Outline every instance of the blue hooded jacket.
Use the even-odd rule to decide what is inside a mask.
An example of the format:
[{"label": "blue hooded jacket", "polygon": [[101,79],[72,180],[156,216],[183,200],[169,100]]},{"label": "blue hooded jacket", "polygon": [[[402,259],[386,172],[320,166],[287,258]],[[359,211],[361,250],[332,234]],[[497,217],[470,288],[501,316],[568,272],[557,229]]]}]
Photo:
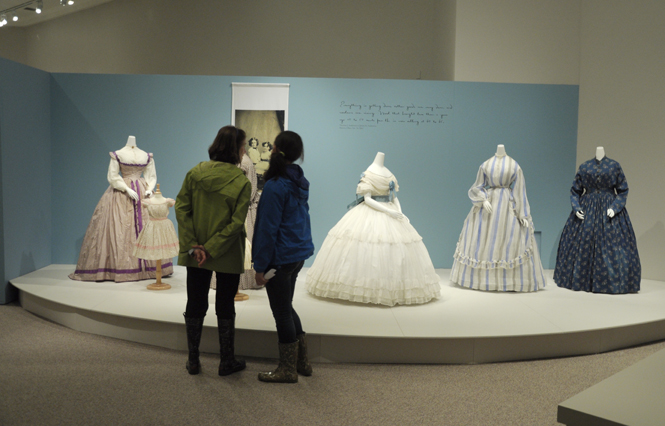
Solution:
[{"label": "blue hooded jacket", "polygon": [[291,164],[287,166],[288,179],[281,177],[267,181],[264,185],[257,211],[252,246],[252,257],[254,264],[254,269],[258,272],[266,272],[270,266],[277,266],[305,260],[313,254],[314,248],[312,240],[308,201],[309,193],[309,184],[301,167],[295,164]]}]

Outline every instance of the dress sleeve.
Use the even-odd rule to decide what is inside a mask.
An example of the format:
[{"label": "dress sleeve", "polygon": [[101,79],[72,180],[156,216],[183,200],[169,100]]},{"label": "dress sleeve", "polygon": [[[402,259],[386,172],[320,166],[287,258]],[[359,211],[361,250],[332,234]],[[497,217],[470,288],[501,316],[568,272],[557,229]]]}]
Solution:
[{"label": "dress sleeve", "polygon": [[627,197],[629,189],[626,179],[621,167],[618,165],[616,173],[616,180],[615,187],[616,195],[615,199],[609,208],[614,210],[615,214],[620,212],[624,208],[627,201]]},{"label": "dress sleeve", "polygon": [[175,206],[176,219],[178,224],[178,233],[180,245],[180,253],[187,253],[193,246],[198,244],[195,234],[193,222],[192,201],[192,186],[190,176],[190,172],[186,176],[181,189],[176,199]]},{"label": "dress sleeve", "polygon": [[148,163],[146,167],[143,172],[144,179],[146,180],[147,186],[147,190],[151,191],[154,190],[157,180],[156,171],[153,154],[149,152],[148,157]]},{"label": "dress sleeve", "polygon": [[174,206],[176,201],[173,199],[168,198],[167,200],[167,204],[169,208],[173,207]]},{"label": "dress sleeve", "polygon": [[486,201],[488,197],[487,193],[485,189],[486,182],[485,181],[485,177],[482,164],[478,171],[476,180],[473,185],[468,191],[468,195],[474,205],[475,206],[480,207],[484,201]]},{"label": "dress sleeve", "polygon": [[515,202],[515,210],[517,214],[518,219],[522,219],[526,218],[530,216],[530,208],[527,197],[526,190],[525,180],[521,168],[517,166],[515,181],[512,191]]},{"label": "dress sleeve", "polygon": [[357,186],[356,193],[360,195],[364,195],[368,193],[372,193],[373,185],[369,182],[364,173],[362,175],[361,173],[361,178]]},{"label": "dress sleeve", "polygon": [[118,157],[114,152],[110,152],[111,159],[110,162],[107,177],[109,183],[114,189],[126,192],[127,188],[128,188],[120,174],[119,161]]},{"label": "dress sleeve", "polygon": [[584,192],[584,187],[582,181],[580,170],[576,174],[575,179],[571,188],[571,196],[570,196],[572,208],[574,212],[582,211],[582,208],[580,204],[580,198]]}]

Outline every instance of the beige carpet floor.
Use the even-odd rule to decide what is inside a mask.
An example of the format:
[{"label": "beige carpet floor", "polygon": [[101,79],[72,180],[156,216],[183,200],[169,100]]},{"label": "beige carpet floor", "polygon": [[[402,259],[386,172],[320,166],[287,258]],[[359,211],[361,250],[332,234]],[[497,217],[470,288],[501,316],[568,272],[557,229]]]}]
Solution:
[{"label": "beige carpet floor", "polygon": [[480,365],[405,365],[315,364],[313,376],[291,385],[267,384],[256,381],[257,372],[274,367],[275,361],[249,358],[247,371],[224,378],[217,376],[218,357],[207,354],[202,355],[203,373],[197,376],[189,376],[184,367],[186,353],[78,332],[36,317],[14,304],[0,306],[0,425],[327,425],[537,425],[556,425],[557,404],[665,347],[665,342],[602,354],[570,358]]}]

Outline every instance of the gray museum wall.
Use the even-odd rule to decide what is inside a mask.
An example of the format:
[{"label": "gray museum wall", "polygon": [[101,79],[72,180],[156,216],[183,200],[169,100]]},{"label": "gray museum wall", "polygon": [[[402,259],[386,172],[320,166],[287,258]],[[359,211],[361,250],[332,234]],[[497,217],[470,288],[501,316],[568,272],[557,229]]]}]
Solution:
[{"label": "gray museum wall", "polygon": [[1,207],[2,219],[0,247],[1,259],[0,305],[16,299],[15,289],[7,284],[9,280],[51,264],[52,211],[50,113],[50,77],[48,73],[4,59],[0,58],[0,115]]},{"label": "gray museum wall", "polygon": [[25,28],[23,40],[27,64],[52,72],[79,72],[135,74],[260,75],[299,77],[336,77],[452,80],[452,55],[443,52],[454,48],[454,39],[441,39],[438,35],[448,35],[441,22],[453,22],[455,1],[451,0],[338,0],[333,2],[301,0],[254,0],[250,1],[212,0],[165,1],[161,0],[115,0],[99,6]]},{"label": "gray museum wall", "polygon": [[580,105],[577,164],[593,157],[596,146],[604,146],[608,157],[619,161],[625,173],[630,189],[627,206],[635,230],[643,271],[642,278],[665,281],[665,175],[662,168],[665,162],[665,50],[665,2],[657,0],[627,2],[619,1],[585,1],[582,10],[582,40],[580,78]]}]

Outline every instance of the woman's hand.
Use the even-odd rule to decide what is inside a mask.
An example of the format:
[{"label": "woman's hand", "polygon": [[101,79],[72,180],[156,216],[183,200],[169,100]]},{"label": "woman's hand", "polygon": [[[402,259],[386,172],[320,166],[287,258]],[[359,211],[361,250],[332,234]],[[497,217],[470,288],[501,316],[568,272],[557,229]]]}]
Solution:
[{"label": "woman's hand", "polygon": [[132,199],[137,202],[139,198],[137,193],[133,190],[129,188],[126,189],[126,194]]},{"label": "woman's hand", "polygon": [[262,287],[266,285],[267,284],[269,280],[265,279],[264,277],[264,273],[259,273],[258,271],[255,275],[255,279],[257,284]]},{"label": "woman's hand", "polygon": [[195,249],[194,254],[193,254],[197,262],[199,267],[202,267],[203,265],[207,260],[207,259],[211,257],[209,254],[205,249],[203,245],[195,245],[191,246]]}]

